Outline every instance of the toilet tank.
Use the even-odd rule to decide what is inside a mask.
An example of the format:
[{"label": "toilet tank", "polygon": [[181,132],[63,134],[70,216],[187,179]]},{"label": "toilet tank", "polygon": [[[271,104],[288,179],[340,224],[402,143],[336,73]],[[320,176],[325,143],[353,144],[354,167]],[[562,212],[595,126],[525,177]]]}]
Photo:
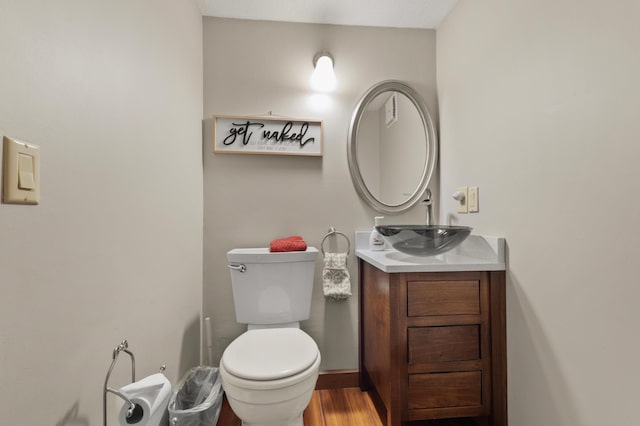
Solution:
[{"label": "toilet tank", "polygon": [[318,249],[309,246],[306,251],[270,253],[268,248],[233,249],[226,254],[231,273],[233,295],[237,322],[252,325],[270,325],[283,324],[301,321],[309,318],[313,287],[315,266]]}]

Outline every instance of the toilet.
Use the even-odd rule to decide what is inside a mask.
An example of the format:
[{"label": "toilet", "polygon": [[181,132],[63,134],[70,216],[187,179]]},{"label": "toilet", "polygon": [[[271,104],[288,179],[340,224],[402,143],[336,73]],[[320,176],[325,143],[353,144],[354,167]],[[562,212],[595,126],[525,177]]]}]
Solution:
[{"label": "toilet", "polygon": [[314,278],[315,260],[319,250],[309,246],[306,251],[270,253],[268,248],[234,249],[226,254],[231,273],[233,294],[237,322],[247,324],[247,331],[231,342],[224,352],[220,364],[220,373],[224,390],[231,407],[244,426],[303,426],[302,414],[311,399],[318,376],[321,357],[317,345],[311,337],[301,330],[299,322],[309,318]]}]

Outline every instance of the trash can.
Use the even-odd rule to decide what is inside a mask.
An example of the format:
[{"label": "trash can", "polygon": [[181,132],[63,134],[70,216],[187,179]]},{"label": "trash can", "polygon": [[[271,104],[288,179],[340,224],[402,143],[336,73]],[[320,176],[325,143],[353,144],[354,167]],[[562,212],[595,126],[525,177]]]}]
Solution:
[{"label": "trash can", "polygon": [[218,367],[199,366],[191,369],[184,375],[172,395],[168,405],[169,417],[170,426],[213,426],[217,424],[221,408],[223,392]]}]

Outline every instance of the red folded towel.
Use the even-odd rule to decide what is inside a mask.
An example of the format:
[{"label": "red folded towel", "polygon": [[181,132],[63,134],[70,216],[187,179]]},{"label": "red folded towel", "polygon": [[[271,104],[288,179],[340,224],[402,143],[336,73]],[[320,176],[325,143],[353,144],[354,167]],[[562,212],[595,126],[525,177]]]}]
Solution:
[{"label": "red folded towel", "polygon": [[270,242],[270,252],[279,252],[300,251],[304,251],[307,249],[307,245],[305,241],[299,236],[295,235],[286,238],[276,239]]}]

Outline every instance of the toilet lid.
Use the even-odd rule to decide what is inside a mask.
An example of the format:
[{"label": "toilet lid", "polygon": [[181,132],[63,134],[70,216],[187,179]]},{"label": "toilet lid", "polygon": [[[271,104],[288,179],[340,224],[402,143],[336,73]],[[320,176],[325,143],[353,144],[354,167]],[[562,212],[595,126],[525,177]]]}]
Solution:
[{"label": "toilet lid", "polygon": [[234,376],[250,380],[273,380],[288,377],[299,373],[310,367],[316,360],[319,352],[316,344],[311,337],[299,329],[291,328],[278,328],[276,329],[260,329],[247,331],[232,342],[224,352],[222,359],[225,369]]}]

